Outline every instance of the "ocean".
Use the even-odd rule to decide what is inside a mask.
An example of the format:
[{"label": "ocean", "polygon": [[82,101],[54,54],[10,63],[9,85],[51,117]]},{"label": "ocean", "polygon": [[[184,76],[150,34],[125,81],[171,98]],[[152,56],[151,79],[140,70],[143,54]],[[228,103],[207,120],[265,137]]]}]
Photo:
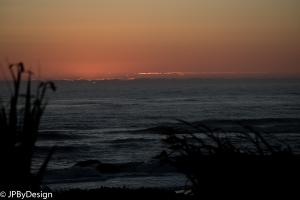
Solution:
[{"label": "ocean", "polygon": [[[236,78],[195,78],[193,79],[145,79],[129,80],[55,81],[57,89],[55,93],[48,92],[48,105],[42,120],[33,166],[33,171],[37,169],[40,165],[52,146],[56,146],[55,152],[49,164],[47,173],[44,182],[54,188],[116,186],[124,186],[133,187],[144,186],[179,187],[186,183],[185,177],[175,172],[164,171],[155,173],[150,170],[155,161],[154,157],[167,147],[161,141],[165,135],[149,131],[158,126],[177,124],[179,119],[194,122],[205,120],[253,120],[257,124],[264,125],[268,132],[281,135],[296,148],[300,147],[297,141],[300,137],[298,120],[300,120],[300,79],[275,78],[277,79],[247,78],[240,79]],[[91,160],[118,165],[135,163],[135,167],[139,163],[142,167],[120,173],[105,175],[99,173],[94,169],[77,167],[78,163]],[[288,123],[284,123],[280,120],[286,122],[293,121],[293,127]],[[1,85],[2,91],[6,86],[2,81]]]}]

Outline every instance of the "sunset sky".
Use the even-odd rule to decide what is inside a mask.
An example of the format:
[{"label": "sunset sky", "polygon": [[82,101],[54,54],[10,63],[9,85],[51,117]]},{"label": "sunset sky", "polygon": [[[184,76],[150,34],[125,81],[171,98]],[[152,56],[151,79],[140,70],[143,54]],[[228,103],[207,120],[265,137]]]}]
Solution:
[{"label": "sunset sky", "polygon": [[34,71],[40,63],[43,76],[49,78],[97,78],[107,74],[156,73],[181,72],[194,73],[235,73],[239,74],[256,73],[283,75],[300,75],[300,0],[150,0],[26,0],[0,0],[0,59],[2,66],[8,62],[22,61],[31,66]]}]

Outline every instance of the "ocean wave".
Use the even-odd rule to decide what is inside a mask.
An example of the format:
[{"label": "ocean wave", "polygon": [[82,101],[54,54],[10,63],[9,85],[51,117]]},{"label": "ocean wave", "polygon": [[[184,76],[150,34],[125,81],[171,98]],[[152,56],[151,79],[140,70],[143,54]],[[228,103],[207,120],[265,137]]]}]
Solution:
[{"label": "ocean wave", "polygon": [[60,146],[53,144],[54,145],[50,145],[40,146],[42,145],[36,146],[34,147],[34,151],[35,151],[37,155],[41,155],[49,153],[50,149],[55,146],[55,150],[54,154],[62,154],[67,155],[70,153],[85,151],[88,151],[91,147],[92,146],[83,144],[73,145],[60,145]]},{"label": "ocean wave", "polygon": [[40,131],[39,135],[38,136],[38,140],[53,140],[57,141],[58,140],[68,140],[77,139],[81,138],[81,136],[77,134],[76,135],[76,131],[68,130],[49,130],[45,131]]},{"label": "ocean wave", "polygon": [[217,129],[221,129],[225,131],[233,132],[237,132],[246,131],[243,125],[252,126],[250,127],[257,128],[262,131],[270,133],[300,133],[300,118],[270,118],[252,119],[209,119],[198,121],[188,122],[190,125],[181,122],[173,123],[162,123],[158,126],[146,129],[143,131],[154,133],[163,133],[166,131],[176,131],[176,133],[186,133],[186,130],[195,130],[194,126],[195,127],[200,127],[204,125],[211,128],[212,130]]},{"label": "ocean wave", "polygon": [[122,144],[126,143],[127,144],[138,143],[142,143],[153,142],[157,140],[155,139],[139,138],[126,138],[124,139],[117,139],[109,141],[106,141],[106,143],[115,144]]}]

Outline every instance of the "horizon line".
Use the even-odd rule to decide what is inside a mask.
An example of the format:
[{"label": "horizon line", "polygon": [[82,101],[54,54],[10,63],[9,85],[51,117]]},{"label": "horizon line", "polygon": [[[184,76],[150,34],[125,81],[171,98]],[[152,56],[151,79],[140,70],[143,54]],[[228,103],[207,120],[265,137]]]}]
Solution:
[{"label": "horizon line", "polygon": [[[231,71],[225,72],[186,72],[182,71],[160,72],[150,71],[148,72],[143,72],[121,73],[106,73],[98,74],[94,76],[64,76],[55,78],[51,76],[33,76],[31,80],[64,80],[68,81],[85,80],[89,81],[92,80],[96,81],[99,80],[128,80],[149,79],[195,79],[200,78],[198,79],[205,78],[300,78],[300,74],[296,73],[287,73],[281,74],[277,73],[259,72],[235,72]],[[9,80],[11,79],[4,76],[0,77],[1,81]]]}]

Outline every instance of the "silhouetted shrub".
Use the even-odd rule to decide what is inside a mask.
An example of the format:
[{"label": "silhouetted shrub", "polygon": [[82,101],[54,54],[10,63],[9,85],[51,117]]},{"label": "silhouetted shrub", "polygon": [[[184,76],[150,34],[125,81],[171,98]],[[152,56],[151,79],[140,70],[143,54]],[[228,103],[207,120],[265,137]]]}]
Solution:
[{"label": "silhouetted shrub", "polygon": [[[42,177],[54,149],[52,149],[41,166],[37,174],[31,174],[31,166],[34,146],[38,136],[40,121],[46,107],[47,103],[45,96],[48,89],[55,91],[56,88],[53,82],[40,82],[35,93],[32,92],[32,82],[31,78],[32,74],[30,71],[25,71],[23,63],[9,65],[9,69],[12,77],[13,87],[13,94],[11,94],[10,100],[6,106],[4,101],[0,107],[0,156],[1,160],[0,171],[0,182],[3,187],[7,187],[8,189],[17,188],[17,189],[24,188],[36,189],[39,187]],[[22,81],[23,74],[27,74],[27,81]],[[21,93],[23,83],[25,87],[25,94]]]},{"label": "silhouetted shrub", "polygon": [[273,194],[279,191],[283,191],[292,190],[297,191],[299,176],[300,165],[298,156],[294,155],[290,147],[270,134],[261,133],[250,126],[241,124],[244,128],[246,132],[237,133],[227,132],[220,129],[213,129],[203,124],[199,123],[196,125],[180,120],[180,122],[187,126],[186,132],[177,133],[177,129],[167,129],[163,132],[168,136],[163,141],[167,146],[167,150],[162,152],[159,158],[164,162],[176,167],[179,172],[185,174],[191,184],[189,188],[193,195],[199,196],[203,195],[218,196],[232,196],[242,191],[246,194],[251,194],[261,192]]}]

